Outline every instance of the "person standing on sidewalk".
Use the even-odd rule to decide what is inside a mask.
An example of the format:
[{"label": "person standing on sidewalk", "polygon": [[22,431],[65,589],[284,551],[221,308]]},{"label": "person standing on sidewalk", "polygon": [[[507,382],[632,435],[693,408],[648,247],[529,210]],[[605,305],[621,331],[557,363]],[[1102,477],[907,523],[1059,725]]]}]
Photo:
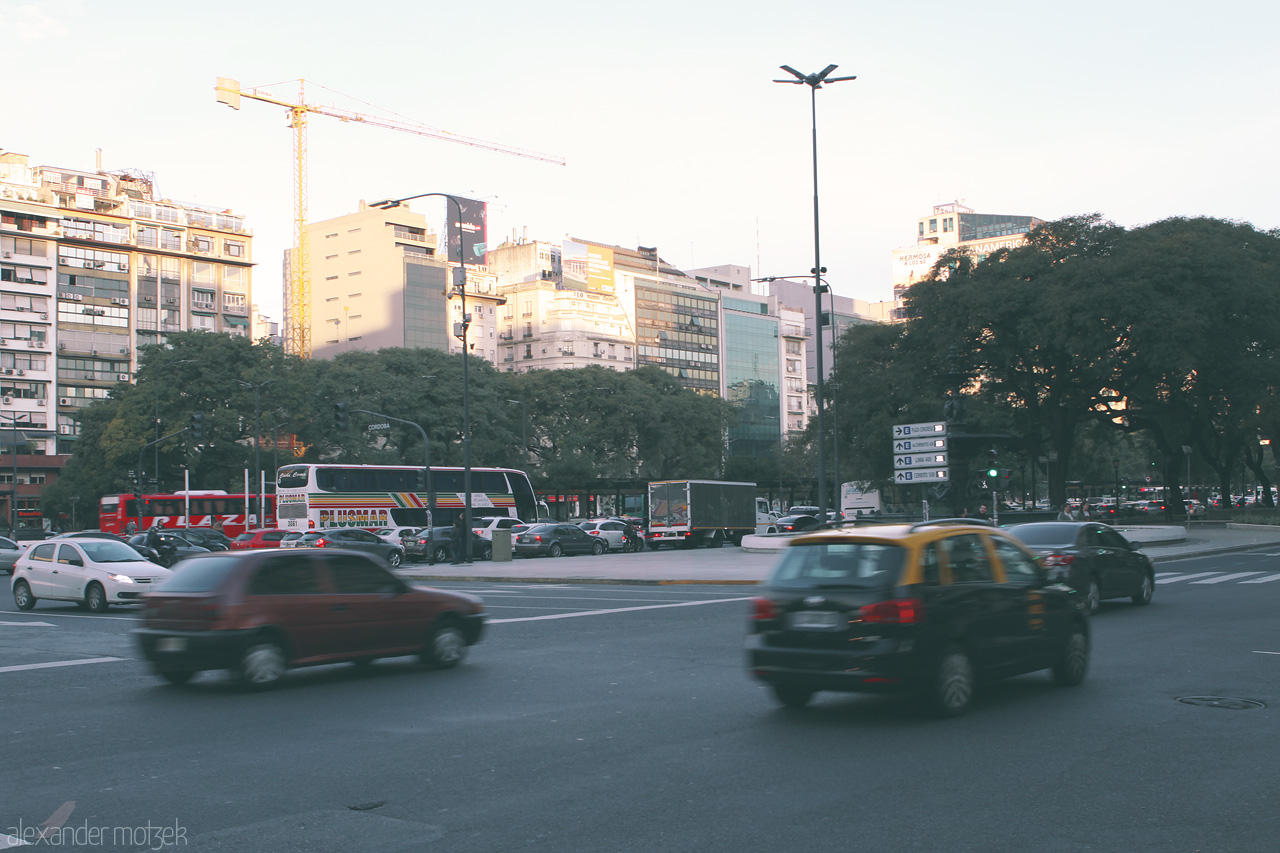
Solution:
[{"label": "person standing on sidewalk", "polygon": [[458,565],[464,561],[466,550],[466,537],[471,533],[465,522],[465,512],[459,511],[452,528],[451,543],[452,565]]}]

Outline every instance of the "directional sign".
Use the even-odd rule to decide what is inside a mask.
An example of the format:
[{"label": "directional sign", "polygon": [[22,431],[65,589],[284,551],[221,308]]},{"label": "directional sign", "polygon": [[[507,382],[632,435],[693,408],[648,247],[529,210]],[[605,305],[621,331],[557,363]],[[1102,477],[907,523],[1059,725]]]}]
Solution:
[{"label": "directional sign", "polygon": [[893,435],[894,439],[907,437],[919,438],[931,435],[941,436],[947,433],[946,423],[942,422],[929,422],[925,423],[893,425]]},{"label": "directional sign", "polygon": [[893,449],[895,454],[910,453],[919,453],[939,451],[945,451],[947,447],[947,437],[934,438],[900,439],[893,441]]},{"label": "directional sign", "polygon": [[903,470],[895,472],[894,479],[895,483],[933,483],[949,481],[948,469],[944,468],[937,469]]},{"label": "directional sign", "polygon": [[924,454],[894,455],[894,469],[925,468],[944,466],[948,465],[948,457],[946,453],[922,453]]}]

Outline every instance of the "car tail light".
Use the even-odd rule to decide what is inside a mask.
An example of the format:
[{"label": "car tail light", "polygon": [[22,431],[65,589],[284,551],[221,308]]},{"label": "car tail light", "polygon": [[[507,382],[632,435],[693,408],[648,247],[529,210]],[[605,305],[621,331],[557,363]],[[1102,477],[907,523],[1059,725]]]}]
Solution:
[{"label": "car tail light", "polygon": [[866,623],[881,623],[914,624],[922,620],[923,614],[923,602],[916,598],[908,598],[883,601],[863,606],[857,612],[859,620]]},{"label": "car tail light", "polygon": [[315,547],[325,547],[329,543],[323,538],[319,538],[313,543]]},{"label": "car tail light", "polygon": [[1043,566],[1047,568],[1068,567],[1074,562],[1074,555],[1062,554],[1049,554],[1044,556],[1042,562]]},{"label": "car tail light", "polygon": [[778,616],[778,612],[776,606],[773,601],[767,598],[758,597],[753,599],[753,619],[758,621],[775,620]]}]

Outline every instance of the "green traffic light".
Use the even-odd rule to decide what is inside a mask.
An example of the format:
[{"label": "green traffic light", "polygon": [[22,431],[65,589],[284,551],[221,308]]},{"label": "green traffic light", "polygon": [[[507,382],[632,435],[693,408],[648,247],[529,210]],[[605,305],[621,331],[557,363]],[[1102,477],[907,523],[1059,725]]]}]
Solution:
[{"label": "green traffic light", "polygon": [[987,475],[992,478],[996,478],[1000,472],[996,468],[991,468],[987,470]]}]

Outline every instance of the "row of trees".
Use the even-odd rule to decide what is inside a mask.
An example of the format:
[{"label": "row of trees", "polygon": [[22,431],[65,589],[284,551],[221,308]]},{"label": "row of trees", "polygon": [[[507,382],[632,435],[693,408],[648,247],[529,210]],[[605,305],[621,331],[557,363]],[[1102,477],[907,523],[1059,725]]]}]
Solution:
[{"label": "row of trees", "polygon": [[1089,468],[1108,472],[1123,459],[1128,470],[1151,471],[1137,456],[1154,451],[1162,483],[1176,490],[1182,482],[1188,447],[1211,471],[1221,493],[1230,494],[1231,477],[1246,465],[1263,487],[1270,487],[1277,445],[1260,443],[1259,438],[1280,438],[1280,315],[1273,308],[1280,291],[1280,232],[1212,218],[1173,218],[1127,231],[1095,214],[1048,222],[1030,232],[1026,245],[978,259],[956,249],[941,257],[928,278],[911,288],[906,301],[907,323],[853,327],[839,341],[831,401],[838,409],[842,432],[838,439],[853,478],[883,485],[894,478],[887,441],[894,423],[953,419],[961,433],[988,437],[952,445],[962,451],[995,444],[1031,460],[1054,459],[1047,469],[1050,501],[1059,506],[1067,498],[1067,482]]},{"label": "row of trees", "polygon": [[[352,414],[350,431],[337,429],[333,406],[338,402],[420,424],[427,434],[432,465],[462,465],[462,356],[428,349],[387,349],[375,353],[352,351],[330,360],[303,360],[285,354],[279,347],[221,335],[182,333],[142,353],[135,384],[120,383],[108,397],[82,410],[75,450],[57,483],[46,490],[43,508],[47,515],[70,514],[72,497],[95,503],[101,495],[133,491],[130,472],[140,470],[144,491],[181,489],[186,468],[192,488],[242,490],[245,470],[256,470],[254,436],[261,430],[260,464],[270,482],[276,462],[335,461],[371,464],[420,464],[424,457],[421,434],[410,426],[392,423],[389,429],[367,430],[375,418]],[[473,465],[525,467],[539,489],[577,491],[603,478],[620,480],[718,476],[732,410],[724,400],[686,390],[670,375],[654,367],[619,373],[601,367],[524,373],[502,372],[473,356],[468,366]],[[190,429],[142,452],[156,437],[183,430],[197,411],[205,414],[205,440],[196,442]],[[289,456],[288,436],[295,436],[301,456]]]}]

